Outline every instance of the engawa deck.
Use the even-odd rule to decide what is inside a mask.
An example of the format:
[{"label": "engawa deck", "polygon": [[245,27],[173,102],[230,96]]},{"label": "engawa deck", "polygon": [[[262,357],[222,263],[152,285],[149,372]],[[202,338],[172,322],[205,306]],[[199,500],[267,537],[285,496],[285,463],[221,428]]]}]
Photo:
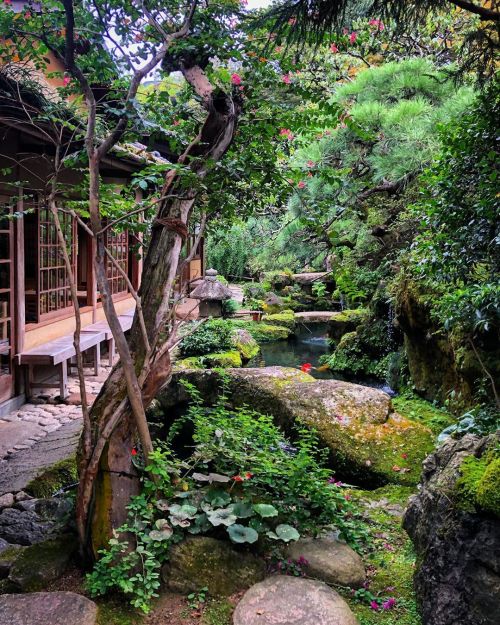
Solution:
[{"label": "engawa deck", "polygon": [[[71,366],[71,359],[75,357],[74,338],[72,333],[59,338],[40,345],[17,355],[18,363],[25,366],[27,370],[26,385],[26,393],[28,398],[32,396],[34,387],[47,388],[59,387],[61,399],[68,398],[67,383],[68,366]],[[93,355],[93,361],[94,375],[98,375],[100,360],[100,343],[106,339],[108,346],[109,364],[113,364],[115,352],[115,344],[108,322],[102,321],[83,328],[81,332],[80,347],[82,353],[92,349]],[[56,366],[59,380],[57,384],[50,382],[36,382],[34,375],[34,367],[42,365]],[[128,331],[132,325],[134,312],[133,308],[119,316],[121,326],[124,331]]]}]

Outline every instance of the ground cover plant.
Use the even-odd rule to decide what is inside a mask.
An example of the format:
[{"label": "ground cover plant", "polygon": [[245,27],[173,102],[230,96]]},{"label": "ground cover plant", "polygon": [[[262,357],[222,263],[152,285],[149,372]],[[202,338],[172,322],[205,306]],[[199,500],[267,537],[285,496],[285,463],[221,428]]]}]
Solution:
[{"label": "ground cover plant", "polygon": [[[366,538],[366,532],[356,519],[357,511],[326,465],[325,451],[320,450],[315,434],[311,430],[299,428],[292,443],[269,417],[244,407],[227,409],[226,385],[224,380],[218,400],[212,408],[204,406],[196,388],[185,382],[191,396],[191,403],[186,415],[173,424],[166,441],[158,442],[145,467],[139,460],[141,456],[134,448],[131,452],[143,474],[141,495],[131,499],[127,523],[116,529],[107,549],[103,549],[93,571],[88,577],[88,588],[94,597],[115,588],[129,596],[133,605],[147,613],[160,585],[160,567],[168,558],[169,547],[189,535],[207,535],[228,540],[238,548],[250,548],[263,554],[274,546],[296,540],[302,535],[316,535],[326,528],[336,528],[340,536],[357,549]],[[186,454],[179,451],[178,433],[187,425],[193,430],[192,443]]]}]

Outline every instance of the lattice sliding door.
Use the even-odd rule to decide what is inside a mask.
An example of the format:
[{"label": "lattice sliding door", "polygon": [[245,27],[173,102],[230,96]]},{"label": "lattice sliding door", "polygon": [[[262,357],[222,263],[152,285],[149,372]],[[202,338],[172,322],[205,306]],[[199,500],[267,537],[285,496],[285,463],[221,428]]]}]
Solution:
[{"label": "lattice sliding door", "polygon": [[[71,297],[68,277],[62,251],[59,246],[56,228],[50,210],[46,208],[40,208],[38,212],[38,233],[39,237],[38,256],[38,299],[39,305],[38,316],[40,320],[57,316],[61,311],[72,307]],[[68,214],[60,212],[59,217],[71,261],[73,275],[76,275],[76,221]]]},{"label": "lattice sliding door", "polygon": [[[108,229],[106,239],[106,245],[111,254],[123,272],[128,276],[129,268],[129,239],[128,232],[112,232]],[[107,269],[107,276],[111,291],[114,296],[128,291],[127,284],[125,278],[116,266],[108,258]]]}]

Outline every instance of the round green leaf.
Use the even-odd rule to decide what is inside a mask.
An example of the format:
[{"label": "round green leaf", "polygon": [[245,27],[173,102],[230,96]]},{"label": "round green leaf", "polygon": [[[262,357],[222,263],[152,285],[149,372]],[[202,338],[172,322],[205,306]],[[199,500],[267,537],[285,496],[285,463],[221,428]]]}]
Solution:
[{"label": "round green leaf", "polygon": [[229,526],[235,523],[237,519],[237,517],[233,512],[231,507],[227,508],[223,508],[214,510],[207,513],[208,519],[213,526],[218,526],[222,525]]},{"label": "round green leaf", "polygon": [[258,539],[258,533],[253,529],[249,527],[245,527],[239,524],[234,524],[227,528],[227,531],[232,541],[236,543],[255,543]]},{"label": "round green leaf", "polygon": [[273,506],[269,504],[254,504],[253,508],[261,517],[265,518],[270,517],[274,517],[278,515],[278,510]]},{"label": "round green leaf", "polygon": [[275,532],[267,532],[268,537],[274,540],[281,540],[287,542],[298,540],[300,536],[299,532],[291,526],[287,524],[281,524],[276,527]]},{"label": "round green leaf", "polygon": [[239,518],[248,518],[254,515],[254,511],[251,504],[243,502],[237,502],[231,506],[233,513]]}]

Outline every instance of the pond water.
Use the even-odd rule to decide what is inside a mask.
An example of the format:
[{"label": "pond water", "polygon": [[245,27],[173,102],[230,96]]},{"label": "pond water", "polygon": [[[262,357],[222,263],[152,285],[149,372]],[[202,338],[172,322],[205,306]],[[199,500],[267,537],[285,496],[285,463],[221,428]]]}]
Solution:
[{"label": "pond water", "polygon": [[335,379],[349,381],[381,389],[392,395],[394,391],[386,384],[372,379],[355,379],[351,377],[346,377],[322,368],[320,361],[321,356],[331,353],[331,349],[328,340],[328,324],[324,323],[298,324],[294,337],[287,340],[265,343],[261,343],[261,352],[244,366],[249,367],[255,367],[278,366],[298,368],[303,364],[309,363],[313,366],[309,374],[318,379]]},{"label": "pond water", "polygon": [[305,363],[310,363],[313,368],[310,373],[314,378],[332,379],[336,377],[329,371],[317,370],[320,365],[320,357],[331,352],[328,340],[328,327],[326,323],[315,323],[313,324],[299,324],[294,337],[287,340],[261,344],[261,352],[245,366],[250,367],[280,366],[298,368]]}]

